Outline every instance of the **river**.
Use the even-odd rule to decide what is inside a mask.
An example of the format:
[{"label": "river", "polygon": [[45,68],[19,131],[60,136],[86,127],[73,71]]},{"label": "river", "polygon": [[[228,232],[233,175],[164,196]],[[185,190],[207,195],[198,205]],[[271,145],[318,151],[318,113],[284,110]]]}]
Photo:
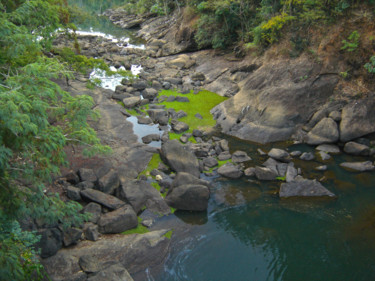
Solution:
[{"label": "river", "polygon": [[[156,270],[150,270],[135,277],[135,280],[154,280],[158,281],[191,280],[203,281],[216,280],[302,280],[306,281],[323,280],[375,280],[375,173],[350,173],[337,166],[344,161],[364,161],[364,158],[337,154],[327,164],[329,169],[323,173],[313,169],[322,164],[318,161],[296,161],[296,166],[302,168],[303,176],[307,178],[327,178],[322,184],[339,197],[335,200],[280,200],[278,193],[280,182],[265,183],[245,178],[238,180],[230,180],[219,177],[205,178],[211,181],[213,188],[208,210],[202,213],[178,212],[173,215],[161,218],[156,223],[153,229],[171,227],[175,229],[172,239],[171,252],[165,264]],[[289,150],[314,151],[314,148],[306,145],[293,145],[289,143],[280,143],[261,146],[257,144],[243,141],[227,136],[219,135],[229,140],[231,152],[238,150],[246,151],[253,159],[251,166],[264,162],[266,158],[258,155],[257,148],[267,151],[272,147],[285,148]],[[82,29],[98,31],[118,37],[129,37],[136,44],[136,40],[130,31],[119,30],[104,19],[100,19],[101,24],[95,24],[95,28],[88,23]],[[83,5],[93,1],[78,1]]]}]

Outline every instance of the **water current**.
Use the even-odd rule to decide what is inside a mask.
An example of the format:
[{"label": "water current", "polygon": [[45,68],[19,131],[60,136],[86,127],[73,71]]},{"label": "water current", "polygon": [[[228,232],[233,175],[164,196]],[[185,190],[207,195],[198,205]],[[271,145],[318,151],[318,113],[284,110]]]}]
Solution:
[{"label": "water current", "polygon": [[[323,185],[339,197],[335,200],[281,200],[278,196],[279,182],[261,182],[247,178],[236,180],[225,179],[217,176],[207,178],[213,185],[208,211],[203,213],[177,212],[173,215],[158,219],[154,228],[173,228],[171,251],[165,264],[156,270],[148,270],[135,278],[140,279],[161,281],[190,280],[204,281],[245,280],[301,280],[305,281],[324,280],[370,280],[375,280],[375,173],[355,173],[346,171],[337,165],[344,161],[363,161],[367,159],[339,154],[323,164],[329,165],[326,172],[319,172],[313,169],[323,163],[317,160],[309,161],[295,161],[295,166],[302,168],[303,177],[320,179],[324,177]],[[314,148],[306,145],[293,145],[289,143],[279,143],[263,146],[218,134],[229,140],[231,151],[244,150],[254,159],[247,164],[254,167],[267,159],[259,155],[257,148],[267,151],[272,147],[285,148],[289,150],[314,151]],[[118,38],[132,38],[129,31],[119,30],[104,19],[100,19],[103,23],[103,29],[96,27],[96,32],[102,32]],[[154,133],[154,128],[145,126],[134,130],[139,137],[143,134]],[[129,120],[136,126],[136,118],[132,116]]]}]

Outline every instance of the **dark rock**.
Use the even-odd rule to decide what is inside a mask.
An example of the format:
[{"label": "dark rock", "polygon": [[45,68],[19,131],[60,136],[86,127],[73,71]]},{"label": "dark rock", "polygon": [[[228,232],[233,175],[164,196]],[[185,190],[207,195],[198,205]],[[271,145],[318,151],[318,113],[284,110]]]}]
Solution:
[{"label": "dark rock", "polygon": [[183,185],[191,185],[189,184],[196,185],[204,185],[208,187],[210,186],[210,183],[209,182],[198,178],[188,173],[183,172],[179,172],[173,180],[172,184],[172,188],[174,188]]},{"label": "dark rock", "polygon": [[132,96],[134,97],[131,97],[123,99],[124,106],[127,108],[133,108],[140,104],[141,102],[141,98],[137,96]]},{"label": "dark rock", "polygon": [[296,180],[288,183],[283,183],[280,188],[279,195],[281,198],[296,197],[337,197],[322,185],[322,184],[315,180],[311,180],[300,178],[296,178]]},{"label": "dark rock", "polygon": [[63,243],[62,240],[62,235],[60,231],[56,228],[49,228],[51,229],[47,229],[39,231],[38,234],[41,235],[40,241],[38,243],[37,248],[41,248],[41,257],[43,258],[47,258],[55,255],[59,249],[61,249]]},{"label": "dark rock", "polygon": [[102,206],[96,203],[92,202],[88,204],[84,207],[84,210],[83,210],[85,214],[90,214],[89,221],[96,224],[99,219],[102,212]]},{"label": "dark rock", "polygon": [[142,141],[143,143],[148,144],[152,142],[153,141],[160,141],[160,135],[158,134],[152,134],[142,137]]},{"label": "dark rock", "polygon": [[78,183],[79,183],[80,180],[77,174],[73,171],[69,171],[68,173],[64,175],[65,178],[67,182],[68,182],[74,185]]},{"label": "dark rock", "polygon": [[344,151],[349,154],[356,155],[368,156],[370,152],[370,148],[366,145],[361,144],[354,142],[347,142],[344,147]]},{"label": "dark rock", "polygon": [[109,267],[99,272],[95,275],[88,278],[87,281],[133,281],[133,279],[128,272],[125,267],[123,267],[119,262],[118,264],[112,265]]},{"label": "dark rock", "polygon": [[170,206],[179,210],[199,211],[203,211],[207,209],[209,199],[210,195],[209,189],[203,185],[198,185],[190,184],[188,185],[183,185],[173,188],[171,192],[168,193],[166,197],[166,201]]},{"label": "dark rock", "polygon": [[154,123],[158,123],[161,125],[167,125],[169,120],[168,112],[166,110],[160,109],[150,109],[146,111],[150,117],[153,121]]},{"label": "dark rock", "polygon": [[371,171],[375,170],[375,167],[371,161],[366,161],[364,162],[345,162],[340,164],[340,166],[349,170],[358,171],[360,172]]},{"label": "dark rock", "polygon": [[217,170],[218,174],[225,177],[232,178],[236,179],[241,177],[243,173],[242,172],[239,168],[239,167],[231,163],[226,163]]},{"label": "dark rock", "polygon": [[132,83],[132,87],[138,90],[143,90],[147,88],[148,86],[147,82],[145,81],[141,81],[137,80],[139,81],[135,81]]},{"label": "dark rock", "polygon": [[337,154],[335,153],[340,153],[340,149],[337,145],[327,144],[322,144],[317,147],[316,146],[316,150],[323,151],[327,153],[332,153]]},{"label": "dark rock", "polygon": [[69,228],[63,232],[63,242],[65,247],[76,244],[81,239],[83,232],[81,229],[75,228]]},{"label": "dark rock", "polygon": [[193,116],[199,119],[203,119],[203,116],[201,114],[197,113]]},{"label": "dark rock", "polygon": [[138,124],[149,124],[153,123],[151,118],[142,116],[137,116],[137,120]]},{"label": "dark rock", "polygon": [[80,201],[81,199],[80,193],[80,189],[72,186],[68,186],[66,190],[67,197],[72,200],[76,201]]},{"label": "dark rock", "polygon": [[95,186],[93,182],[85,181],[79,183],[75,186],[81,190],[90,189],[94,188],[94,186]]},{"label": "dark rock", "polygon": [[113,234],[120,233],[133,228],[137,227],[138,223],[137,216],[132,207],[128,205],[114,211],[103,214],[100,218],[98,222],[99,232],[105,234]]},{"label": "dark rock", "polygon": [[271,169],[267,167],[262,167],[256,166],[255,169],[255,176],[260,180],[275,180],[278,175],[278,173]]},{"label": "dark rock", "polygon": [[204,166],[209,167],[207,168],[212,168],[216,166],[218,166],[218,161],[213,157],[207,157],[209,158],[204,158],[203,161]]},{"label": "dark rock", "polygon": [[268,156],[279,161],[286,162],[290,162],[291,160],[291,158],[288,152],[284,150],[275,148],[272,148],[270,152],[269,151]]},{"label": "dark rock", "polygon": [[371,133],[375,132],[375,94],[369,94],[367,98],[352,101],[352,102],[344,107],[342,111],[342,119],[340,123],[340,139],[343,143]]},{"label": "dark rock", "polygon": [[93,170],[92,169],[80,168],[78,171],[78,175],[80,178],[81,182],[87,181],[89,182],[93,182],[97,181],[97,177]]},{"label": "dark rock", "polygon": [[252,160],[246,153],[247,152],[241,151],[237,151],[232,154],[232,162],[235,163],[239,163],[246,162]]},{"label": "dark rock", "polygon": [[339,139],[339,132],[337,124],[333,119],[329,118],[324,118],[307,134],[307,138],[306,142],[311,145],[316,145],[326,143],[334,143],[338,141]]},{"label": "dark rock", "polygon": [[314,159],[315,158],[314,154],[313,154],[310,152],[304,152],[300,157],[301,160],[310,161]]},{"label": "dark rock", "polygon": [[152,100],[156,97],[158,93],[157,90],[156,90],[152,88],[148,88],[143,91],[142,90],[142,94],[143,98],[147,99]]},{"label": "dark rock", "polygon": [[81,190],[81,197],[85,200],[98,203],[107,208],[113,210],[123,207],[126,203],[117,198],[113,196],[109,195],[97,190],[91,189]]},{"label": "dark rock", "polygon": [[171,88],[171,83],[166,81],[162,83],[163,88],[167,90]]},{"label": "dark rock", "polygon": [[176,114],[176,118],[179,119],[187,116],[187,113],[185,111],[181,110],[179,110]]},{"label": "dark rock", "polygon": [[204,81],[206,78],[204,74],[200,72],[197,72],[193,74],[191,78],[193,81]]},{"label": "dark rock", "polygon": [[110,170],[108,173],[99,179],[98,184],[99,190],[105,193],[109,194],[113,194],[115,190],[119,187],[120,183],[119,177],[116,171],[114,170]]},{"label": "dark rock", "polygon": [[187,97],[177,96],[175,100],[175,101],[180,102],[190,102],[190,101]]},{"label": "dark rock", "polygon": [[151,87],[157,90],[158,91],[162,89],[163,87],[160,82],[159,82],[155,80],[153,80],[152,83]]},{"label": "dark rock", "polygon": [[186,172],[198,177],[200,176],[198,159],[196,158],[194,154],[190,152],[187,148],[182,145],[176,140],[170,140],[162,144],[161,151],[161,156],[163,160],[168,165],[176,172]]},{"label": "dark rock", "polygon": [[172,95],[170,97],[169,95],[166,101],[168,102],[172,102],[175,101],[176,97]]},{"label": "dark rock", "polygon": [[98,226],[92,223],[86,223],[83,230],[86,239],[92,241],[97,241],[99,238]]},{"label": "dark rock", "polygon": [[201,130],[195,129],[194,129],[192,133],[194,137],[203,137],[203,132]]}]

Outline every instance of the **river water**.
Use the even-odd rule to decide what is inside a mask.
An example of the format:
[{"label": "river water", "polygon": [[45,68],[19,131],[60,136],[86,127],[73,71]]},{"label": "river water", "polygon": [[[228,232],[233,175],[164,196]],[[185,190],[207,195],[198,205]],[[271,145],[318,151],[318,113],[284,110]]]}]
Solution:
[{"label": "river water", "polygon": [[[279,182],[260,182],[245,178],[230,180],[217,177],[205,178],[211,181],[213,188],[208,210],[202,213],[178,212],[173,215],[158,219],[154,229],[169,227],[174,229],[172,240],[171,252],[165,264],[157,270],[148,270],[135,278],[141,280],[173,281],[180,280],[214,281],[235,280],[302,280],[306,281],[325,280],[370,280],[375,280],[375,173],[352,173],[344,170],[337,165],[344,161],[363,161],[367,159],[340,154],[324,164],[328,165],[327,172],[318,172],[313,169],[322,164],[318,161],[295,161],[296,166],[302,168],[304,178],[326,178],[323,185],[339,197],[335,200],[280,200],[278,196]],[[280,143],[262,146],[227,136],[219,135],[229,140],[231,151],[242,150],[247,152],[253,159],[248,166],[258,165],[267,159],[257,153],[256,149],[261,148],[266,151],[273,147],[284,148],[289,150],[314,151],[313,147]],[[127,31],[119,30],[107,21],[101,18],[104,24],[102,30],[96,25],[97,31],[119,37],[132,37]]]}]

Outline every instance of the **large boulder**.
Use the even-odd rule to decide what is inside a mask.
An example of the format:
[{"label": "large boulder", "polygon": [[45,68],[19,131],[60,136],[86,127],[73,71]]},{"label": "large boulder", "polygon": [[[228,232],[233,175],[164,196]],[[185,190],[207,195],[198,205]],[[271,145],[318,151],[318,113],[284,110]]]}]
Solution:
[{"label": "large boulder", "polygon": [[148,109],[147,112],[154,123],[157,123],[161,125],[167,125],[169,120],[169,116],[167,111],[162,109]]},{"label": "large boulder", "polygon": [[62,234],[60,230],[56,228],[48,228],[50,229],[40,230],[38,234],[42,236],[36,247],[41,249],[41,257],[44,258],[50,257],[56,254],[58,250],[62,247],[63,243],[63,239]]},{"label": "large boulder", "polygon": [[338,141],[339,139],[339,132],[337,123],[331,118],[324,118],[319,122],[318,122],[312,130],[308,133],[306,138],[306,142],[311,145],[317,145],[325,143],[334,143]]},{"label": "large boulder", "polygon": [[127,108],[132,108],[140,104],[141,102],[141,97],[137,96],[132,96],[134,97],[130,97],[123,99],[124,106]]},{"label": "large boulder", "polygon": [[349,154],[356,155],[368,156],[370,153],[370,148],[366,145],[355,142],[349,142],[345,144],[344,148],[344,152],[345,152]]},{"label": "large boulder", "polygon": [[123,207],[125,204],[125,202],[111,195],[106,194],[100,191],[92,189],[81,190],[81,197],[85,200],[98,203],[103,206],[109,209],[114,210]]},{"label": "large boulder", "polygon": [[200,176],[199,164],[198,160],[194,154],[176,140],[169,140],[162,144],[160,155],[164,162],[171,167],[171,169],[177,172],[186,172],[191,174],[199,178]]},{"label": "large boulder", "polygon": [[235,163],[239,163],[246,162],[252,160],[247,154],[246,152],[242,151],[237,151],[232,154],[232,162]]},{"label": "large boulder", "polygon": [[210,192],[207,186],[194,184],[189,184],[185,185],[181,185],[172,189],[172,191],[167,194],[166,199],[168,205],[179,210],[198,211],[203,211],[207,209],[209,197],[210,197]]},{"label": "large boulder", "polygon": [[133,228],[137,227],[138,223],[137,216],[132,207],[128,205],[114,211],[103,214],[100,218],[98,222],[99,232],[105,234],[113,234],[120,233]]},{"label": "large boulder", "polygon": [[315,180],[310,180],[302,178],[297,177],[294,181],[281,184],[279,195],[281,198],[296,197],[336,197],[336,195],[327,189],[319,182]]},{"label": "large boulder", "polygon": [[226,163],[217,170],[218,174],[225,177],[230,178],[236,179],[241,177],[243,174],[239,167],[231,163]]},{"label": "large boulder", "polygon": [[179,172],[173,180],[171,187],[174,188],[183,185],[191,185],[189,184],[198,185],[203,185],[209,187],[210,185],[211,184],[207,181],[202,179],[200,179],[188,173],[183,172]]},{"label": "large boulder", "polygon": [[277,176],[278,178],[278,173],[270,168],[268,167],[262,167],[256,166],[255,169],[255,176],[260,180],[275,180]]},{"label": "large boulder", "polygon": [[119,177],[116,171],[112,169],[105,175],[98,180],[98,184],[100,191],[101,191],[108,194],[113,194],[115,190],[119,187],[120,183]]},{"label": "large boulder", "polygon": [[342,119],[340,123],[340,139],[342,142],[346,142],[368,134],[375,132],[375,94],[370,94],[367,98],[356,100],[345,106],[342,111]]}]

